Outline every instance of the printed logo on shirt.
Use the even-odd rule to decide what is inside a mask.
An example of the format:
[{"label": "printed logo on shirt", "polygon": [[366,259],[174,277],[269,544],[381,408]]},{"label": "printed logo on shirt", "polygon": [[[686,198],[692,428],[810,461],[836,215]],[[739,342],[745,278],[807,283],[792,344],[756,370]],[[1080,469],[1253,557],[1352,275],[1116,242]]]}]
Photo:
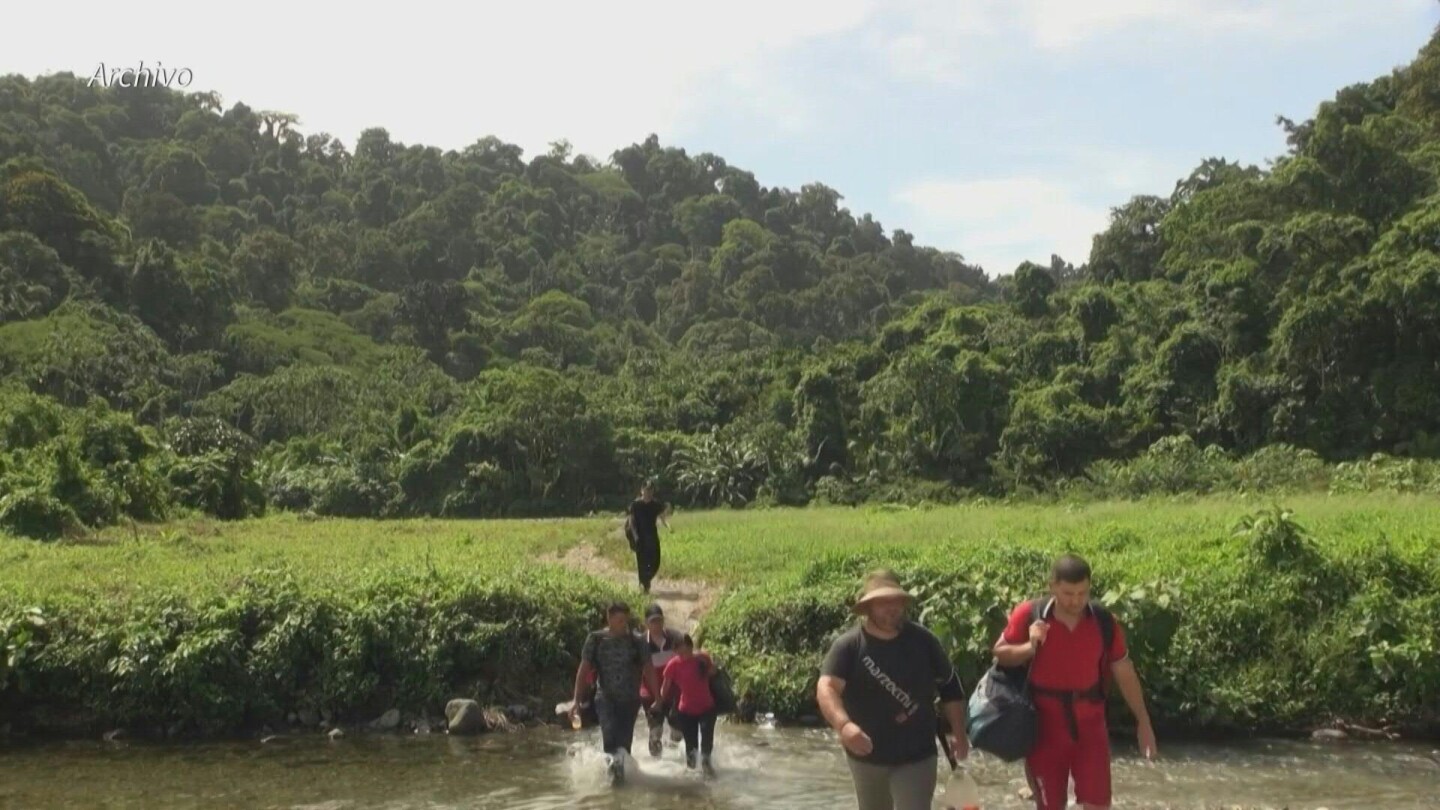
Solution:
[{"label": "printed logo on shirt", "polygon": [[861,660],[866,669],[875,680],[894,698],[903,706],[904,710],[895,716],[895,722],[900,725],[906,722],[919,710],[919,704],[903,689],[890,678],[868,654]]}]

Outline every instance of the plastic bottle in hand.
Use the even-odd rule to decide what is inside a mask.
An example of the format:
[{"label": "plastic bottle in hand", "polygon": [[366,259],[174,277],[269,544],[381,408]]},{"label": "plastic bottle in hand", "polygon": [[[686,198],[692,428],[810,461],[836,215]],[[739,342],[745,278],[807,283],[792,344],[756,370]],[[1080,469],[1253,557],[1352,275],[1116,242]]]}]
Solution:
[{"label": "plastic bottle in hand", "polygon": [[947,783],[940,805],[945,810],[980,810],[980,799],[978,786],[969,772],[968,767],[962,766],[952,771]]},{"label": "plastic bottle in hand", "polygon": [[583,724],[580,707],[576,706],[572,711],[570,715],[571,725],[573,730],[578,731],[582,730]]}]

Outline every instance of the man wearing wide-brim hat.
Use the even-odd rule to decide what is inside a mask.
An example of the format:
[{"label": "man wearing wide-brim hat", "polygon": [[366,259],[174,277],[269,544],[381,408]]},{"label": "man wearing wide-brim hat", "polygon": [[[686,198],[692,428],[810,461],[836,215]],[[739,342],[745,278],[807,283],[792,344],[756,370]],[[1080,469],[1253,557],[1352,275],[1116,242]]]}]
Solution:
[{"label": "man wearing wide-brim hat", "polygon": [[936,700],[941,700],[952,732],[953,750],[958,758],[968,756],[964,696],[952,664],[935,634],[905,616],[914,600],[892,570],[884,569],[867,574],[852,610],[864,620],[835,640],[823,662],[816,699],[828,723],[839,734],[852,774],[859,810],[930,810],[937,783]]}]

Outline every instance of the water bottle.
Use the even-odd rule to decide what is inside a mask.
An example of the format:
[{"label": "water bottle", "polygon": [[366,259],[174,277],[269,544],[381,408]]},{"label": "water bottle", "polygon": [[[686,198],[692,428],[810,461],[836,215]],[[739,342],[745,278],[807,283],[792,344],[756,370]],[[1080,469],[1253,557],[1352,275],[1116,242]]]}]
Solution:
[{"label": "water bottle", "polygon": [[968,766],[963,765],[953,770],[947,783],[946,788],[941,800],[941,807],[945,810],[980,810],[980,799],[978,786],[969,772]]},{"label": "water bottle", "polygon": [[570,715],[571,726],[574,731],[579,731],[582,729],[583,723],[581,715],[581,708],[578,704],[574,706]]}]

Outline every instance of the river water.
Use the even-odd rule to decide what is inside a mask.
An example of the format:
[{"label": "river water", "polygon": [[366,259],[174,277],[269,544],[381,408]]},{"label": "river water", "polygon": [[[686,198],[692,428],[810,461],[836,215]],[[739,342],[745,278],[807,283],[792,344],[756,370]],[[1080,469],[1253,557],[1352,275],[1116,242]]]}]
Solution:
[{"label": "river water", "polygon": [[[444,735],[352,735],[333,741],[314,733],[269,741],[184,744],[80,742],[0,745],[0,808],[147,808],[272,808],[290,810],[440,810],[450,808],[689,810],[760,808],[832,810],[855,807],[843,758],[829,730],[720,724],[717,730],[716,777],[710,781],[683,767],[681,749],[669,742],[658,762],[644,753],[644,722],[636,735],[642,753],[624,787],[612,788],[605,779],[597,732],[544,729],[462,738]],[[1116,743],[1114,808],[1210,810],[1232,806],[1331,810],[1440,808],[1440,769],[1426,745],[1261,741],[1238,744],[1164,744],[1161,758],[1150,764],[1135,759],[1134,747]],[[1034,807],[1016,795],[1024,780],[1019,766],[975,756],[974,769],[987,809]]]}]

